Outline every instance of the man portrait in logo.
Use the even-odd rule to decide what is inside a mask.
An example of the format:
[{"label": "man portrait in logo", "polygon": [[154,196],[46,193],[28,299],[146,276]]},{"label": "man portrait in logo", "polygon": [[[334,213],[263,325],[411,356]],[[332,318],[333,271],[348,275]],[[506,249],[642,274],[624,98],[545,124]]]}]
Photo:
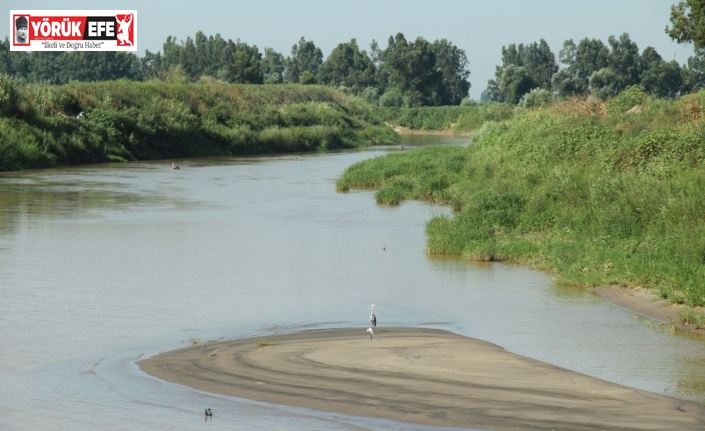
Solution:
[{"label": "man portrait in logo", "polygon": [[28,18],[25,16],[20,16],[15,19],[15,44],[20,44],[24,45],[29,44],[28,29]]}]

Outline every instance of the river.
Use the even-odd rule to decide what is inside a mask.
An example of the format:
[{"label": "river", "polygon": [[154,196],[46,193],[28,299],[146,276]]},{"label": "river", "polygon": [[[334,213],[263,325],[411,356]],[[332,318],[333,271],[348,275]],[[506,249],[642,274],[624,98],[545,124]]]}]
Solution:
[{"label": "river", "polygon": [[[147,376],[134,364],[138,359],[198,341],[248,337],[313,328],[360,326],[364,338],[372,302],[380,325],[434,327],[493,342],[511,351],[620,384],[705,403],[705,341],[677,334],[585,291],[555,286],[549,274],[516,266],[493,263],[472,263],[462,258],[429,256],[425,251],[424,223],[435,215],[450,215],[448,207],[409,201],[393,207],[375,204],[372,191],[335,192],[335,181],[351,163],[399,150],[391,147],[338,152],[181,160],[179,170],[171,170],[171,161],[125,163],[0,173],[0,420],[2,430],[177,430],[181,429],[322,430],[421,430],[427,427],[302,410],[201,393]],[[405,137],[405,152],[418,145],[465,144],[463,138],[438,137]],[[203,422],[204,407],[214,410],[214,421]]]}]

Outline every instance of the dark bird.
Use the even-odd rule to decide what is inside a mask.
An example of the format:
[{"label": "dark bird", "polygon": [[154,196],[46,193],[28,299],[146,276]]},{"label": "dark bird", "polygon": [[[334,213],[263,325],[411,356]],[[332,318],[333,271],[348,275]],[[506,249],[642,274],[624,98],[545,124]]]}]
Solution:
[{"label": "dark bird", "polygon": [[205,419],[206,421],[213,416],[212,412],[210,408],[206,408],[205,411]]},{"label": "dark bird", "polygon": [[371,303],[371,307],[372,311],[370,317],[370,321],[374,327],[376,327],[377,321],[376,317],[374,313],[374,309],[375,305]]}]

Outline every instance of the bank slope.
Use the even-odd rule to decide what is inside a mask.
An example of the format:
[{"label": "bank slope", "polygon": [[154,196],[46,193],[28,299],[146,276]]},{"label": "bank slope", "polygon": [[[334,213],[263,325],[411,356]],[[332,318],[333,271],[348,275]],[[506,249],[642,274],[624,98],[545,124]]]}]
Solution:
[{"label": "bank slope", "polygon": [[92,83],[74,83],[62,86],[52,86],[22,82],[0,75],[0,170],[6,170],[115,161],[207,156],[312,151],[396,143],[397,135],[379,120],[367,105],[326,87],[291,85],[235,85],[212,81],[194,83],[113,81]]}]

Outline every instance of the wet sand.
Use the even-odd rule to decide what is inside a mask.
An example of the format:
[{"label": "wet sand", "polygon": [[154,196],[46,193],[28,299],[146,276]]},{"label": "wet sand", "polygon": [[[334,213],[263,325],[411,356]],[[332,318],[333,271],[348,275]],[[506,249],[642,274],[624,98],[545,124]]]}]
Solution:
[{"label": "wet sand", "polygon": [[590,290],[600,295],[609,301],[617,305],[625,308],[633,312],[658,321],[663,325],[669,326],[674,330],[681,331],[700,336],[705,336],[705,329],[700,329],[696,328],[691,325],[685,325],[679,322],[679,311],[685,308],[685,306],[671,303],[663,299],[651,290],[640,287],[625,287],[611,285],[590,288]]},{"label": "wet sand", "polygon": [[160,354],[138,363],[144,371],[159,378],[205,391],[266,402],[359,416],[382,418],[425,425],[483,429],[499,431],[510,430],[701,430],[705,430],[705,406],[661,395],[617,385],[508,352],[493,344],[439,330],[412,328],[378,328],[373,339],[365,332],[366,328],[307,331],[283,335],[258,337],[199,345]]}]

